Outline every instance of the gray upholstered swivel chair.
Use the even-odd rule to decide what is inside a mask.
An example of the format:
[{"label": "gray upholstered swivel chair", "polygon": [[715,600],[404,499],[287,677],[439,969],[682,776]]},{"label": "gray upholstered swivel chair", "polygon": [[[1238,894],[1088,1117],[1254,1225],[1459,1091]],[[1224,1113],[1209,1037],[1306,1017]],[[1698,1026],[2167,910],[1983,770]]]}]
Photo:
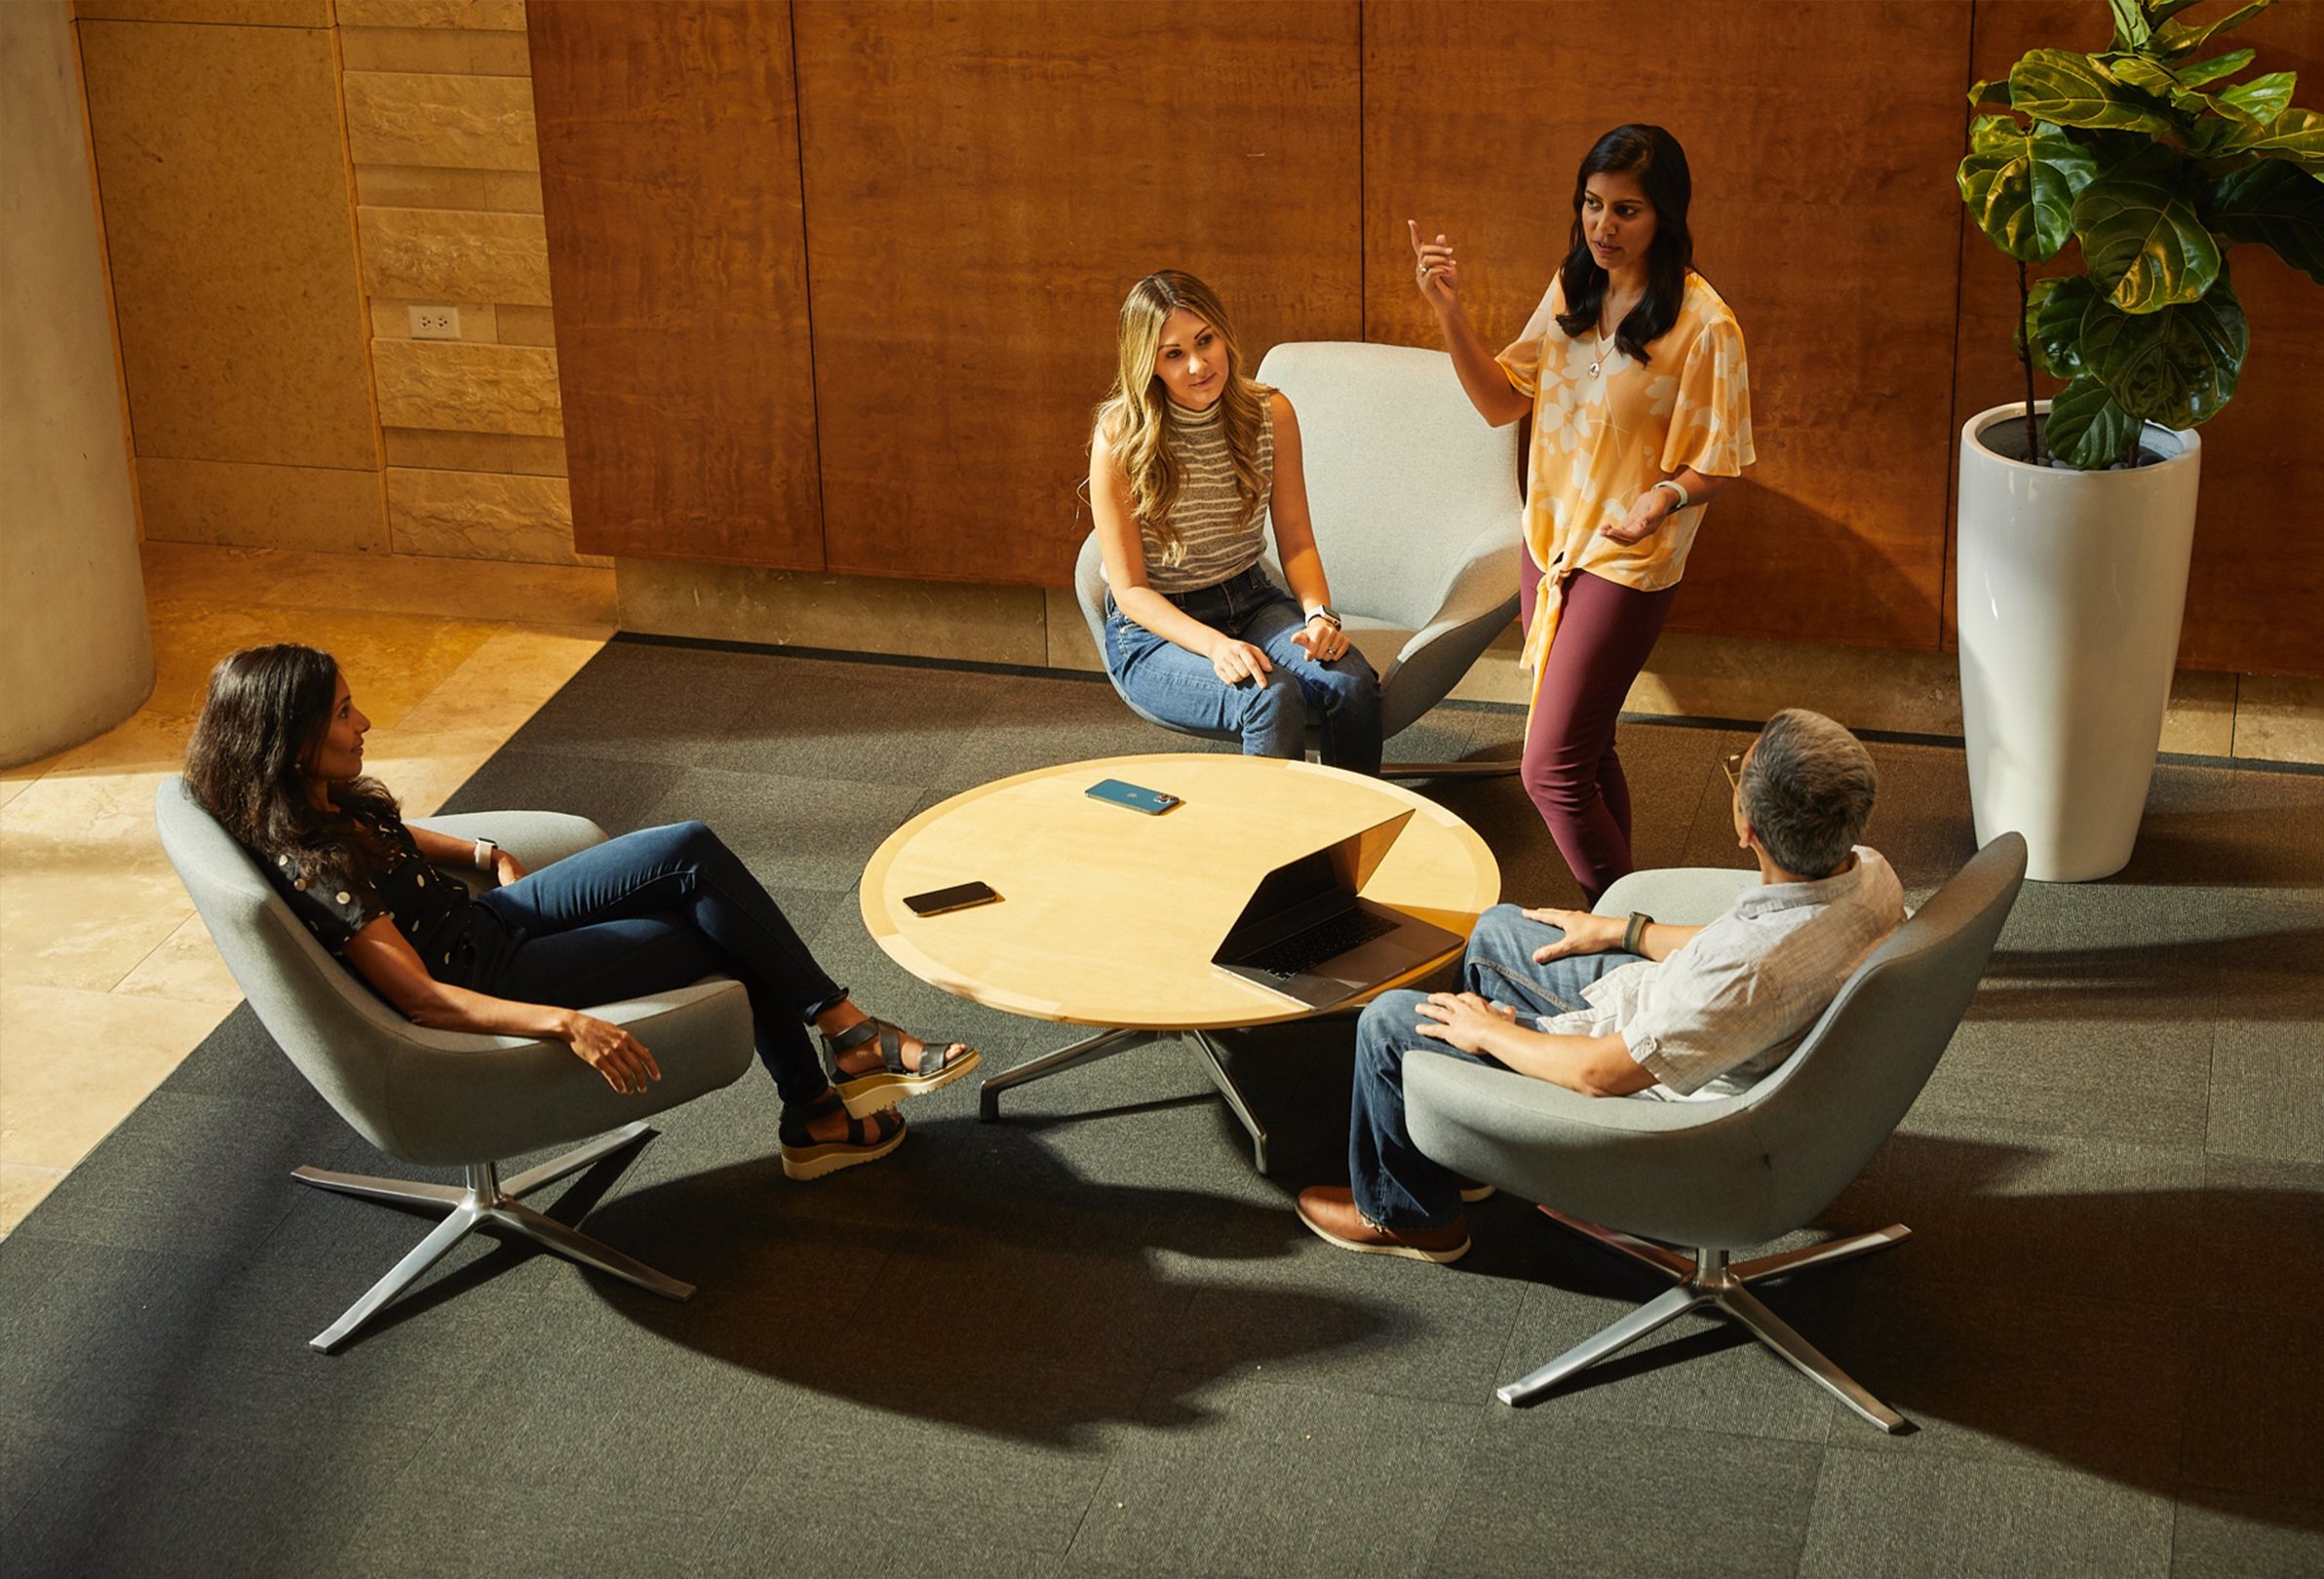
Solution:
[{"label": "gray upholstered swivel chair", "polygon": [[[679,990],[591,1011],[631,1030],[654,1052],[663,1078],[644,1096],[622,1096],[560,1042],[433,1030],[413,1024],[316,943],[242,847],[195,802],[181,780],[171,777],[157,790],[156,818],[162,843],[244,993],[277,1044],[343,1119],[380,1150],[412,1165],[465,1169],[465,1187],[297,1169],[292,1176],[323,1188],[445,1213],[445,1221],[310,1344],[328,1352],[386,1305],[470,1232],[482,1226],[505,1230],[668,1297],[686,1299],[694,1290],[522,1204],[521,1197],[654,1133],[639,1119],[722,1088],[755,1061],[751,1013],[742,983],[715,977]],[[532,869],[601,841],[605,834],[586,819],[550,813],[513,812],[413,820],[463,839],[490,835]],[[596,1136],[600,1138],[504,1181],[497,1161]]]},{"label": "gray upholstered swivel chair", "polygon": [[[1672,1278],[1678,1286],[1537,1370],[1497,1390],[1504,1403],[1523,1404],[1697,1306],[1729,1316],[1872,1423],[1893,1433],[1907,1424],[1767,1309],[1746,1286],[1885,1248],[1909,1234],[1903,1224],[1730,1265],[1729,1251],[1765,1244],[1804,1225],[1856,1176],[1906,1114],[1957,1027],[2019,889],[2027,862],[2024,839],[2007,832],[1981,851],[1851,975],[1796,1055],[1741,1096],[1697,1103],[1588,1098],[1547,1083],[1440,1056],[1409,1056],[1405,1074],[1412,1132],[1423,1151],[1444,1165],[1539,1203],[1557,1220]],[[1756,873],[1677,869],[1627,876],[1606,891],[1598,909],[1693,925],[1716,916]]]},{"label": "gray upholstered swivel chair", "polygon": [[[1490,428],[1470,405],[1447,354],[1409,347],[1343,342],[1279,344],[1264,359],[1255,376],[1287,394],[1298,415],[1310,513],[1344,632],[1381,677],[1384,735],[1394,737],[1445,698],[1488,646],[1516,618],[1523,501],[1519,488],[1517,428]],[[1076,597],[1099,652],[1103,656],[1105,586],[1095,534],[1083,544],[1076,568]],[[1516,771],[1516,761],[1389,765],[1386,776],[1482,775]],[[1177,730],[1125,696],[1134,712],[1163,727]],[[1270,539],[1265,563],[1282,580]],[[1180,730],[1223,740],[1224,733]]]}]

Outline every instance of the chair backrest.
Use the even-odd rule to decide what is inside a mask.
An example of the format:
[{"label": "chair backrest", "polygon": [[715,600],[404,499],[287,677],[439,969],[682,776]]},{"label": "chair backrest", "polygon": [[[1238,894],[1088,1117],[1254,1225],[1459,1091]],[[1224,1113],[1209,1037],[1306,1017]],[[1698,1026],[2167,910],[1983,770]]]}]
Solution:
[{"label": "chair backrest", "polygon": [[395,1054],[413,1045],[445,1053],[472,1053],[523,1045],[521,1039],[430,1030],[413,1024],[329,955],[295,917],[249,854],[195,799],[182,779],[172,777],[158,787],[154,811],[160,839],[230,970],[263,1024],[302,1074],[353,1129],[390,1155],[411,1155],[398,1129],[390,1087]]},{"label": "chair backrest", "polygon": [[1804,1224],[1853,1180],[1911,1108],[1958,1026],[2023,882],[2028,858],[2025,840],[2015,832],[2001,834],[1980,851],[1850,976],[1795,1055],[1735,1101],[1763,1156],[1771,1186],[1762,1202],[1764,1231],[1734,1242],[1757,1243]]},{"label": "chair backrest", "polygon": [[1446,353],[1411,347],[1350,342],[1290,342],[1273,347],[1254,376],[1287,395],[1298,414],[1310,513],[1337,605],[1412,631],[1422,628],[1443,605],[1447,589],[1480,533],[1514,522],[1522,512],[1516,425],[1494,429],[1478,416]]}]

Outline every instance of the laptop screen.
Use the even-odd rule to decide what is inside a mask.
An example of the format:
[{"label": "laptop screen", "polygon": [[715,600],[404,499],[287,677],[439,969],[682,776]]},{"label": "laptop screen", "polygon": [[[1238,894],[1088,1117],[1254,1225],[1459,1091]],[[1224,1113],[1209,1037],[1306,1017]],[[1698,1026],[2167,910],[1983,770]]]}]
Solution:
[{"label": "laptop screen", "polygon": [[1281,934],[1311,924],[1352,901],[1414,814],[1409,810],[1276,867],[1263,876],[1214,958],[1224,960],[1272,944]]}]

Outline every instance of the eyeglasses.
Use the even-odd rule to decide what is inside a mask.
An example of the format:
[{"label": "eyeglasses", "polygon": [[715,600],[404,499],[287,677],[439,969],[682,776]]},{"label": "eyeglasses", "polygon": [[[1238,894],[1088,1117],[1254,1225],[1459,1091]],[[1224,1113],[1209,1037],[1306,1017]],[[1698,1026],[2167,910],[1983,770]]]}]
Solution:
[{"label": "eyeglasses", "polygon": [[1748,748],[1728,754],[1721,759],[1721,764],[1732,790],[1739,792],[1739,781]]}]

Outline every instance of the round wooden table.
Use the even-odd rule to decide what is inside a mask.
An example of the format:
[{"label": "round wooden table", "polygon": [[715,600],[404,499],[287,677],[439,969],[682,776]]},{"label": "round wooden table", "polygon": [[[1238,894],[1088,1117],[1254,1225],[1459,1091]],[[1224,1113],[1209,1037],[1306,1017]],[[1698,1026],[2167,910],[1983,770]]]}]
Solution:
[{"label": "round wooden table", "polygon": [[[907,822],[874,852],[860,885],[865,925],[889,955],[918,978],[981,1004],[1038,1019],[1104,1027],[1104,1033],[984,1081],[980,1115],[994,1119],[1000,1091],[1125,1050],[1159,1033],[1186,1033],[1252,1136],[1264,1173],[1265,1137],[1205,1031],[1305,1018],[1314,1011],[1219,970],[1210,960],[1265,871],[1408,809],[1413,816],[1363,890],[1365,896],[1465,936],[1499,894],[1499,867],[1480,837],[1449,810],[1393,784],[1301,761],[1214,753],[1161,753],[1073,763],[1004,778],[949,799]],[[924,918],[909,911],[903,897],[975,880],[992,885],[1001,903]],[[1181,797],[1177,808],[1154,817],[1086,795],[1088,787],[1111,777]],[[1379,991],[1424,975],[1450,953],[1385,983]]]}]

